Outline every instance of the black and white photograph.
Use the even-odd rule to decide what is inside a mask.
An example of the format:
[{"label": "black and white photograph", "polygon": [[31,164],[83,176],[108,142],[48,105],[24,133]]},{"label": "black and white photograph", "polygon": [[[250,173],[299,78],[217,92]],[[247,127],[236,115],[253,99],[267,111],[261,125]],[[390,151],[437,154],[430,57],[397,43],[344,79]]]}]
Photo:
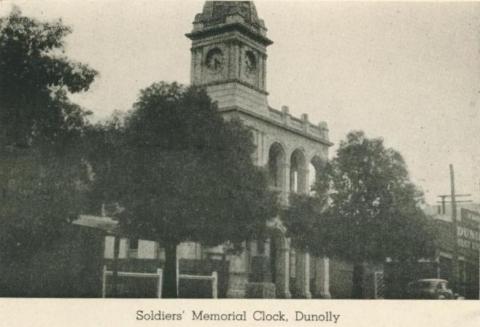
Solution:
[{"label": "black and white photograph", "polygon": [[[0,298],[269,299],[337,300],[415,300],[472,301],[480,299],[480,2],[340,2],[302,1],[0,0]],[[254,311],[253,319],[341,322],[340,314],[328,311],[318,315],[301,312],[289,317]],[[230,316],[194,311],[192,320],[240,320],[251,312],[234,312]],[[137,312],[137,320],[182,320],[182,313],[157,311],[157,318]]]}]

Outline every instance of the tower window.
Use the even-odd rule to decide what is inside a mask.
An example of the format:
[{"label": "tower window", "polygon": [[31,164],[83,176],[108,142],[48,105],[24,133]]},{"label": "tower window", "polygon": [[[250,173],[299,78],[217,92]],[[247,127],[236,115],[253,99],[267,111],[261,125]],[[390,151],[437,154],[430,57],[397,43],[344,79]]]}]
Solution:
[{"label": "tower window", "polygon": [[245,54],[245,58],[246,72],[249,74],[254,73],[257,67],[257,62],[255,54],[251,51],[247,51]]}]

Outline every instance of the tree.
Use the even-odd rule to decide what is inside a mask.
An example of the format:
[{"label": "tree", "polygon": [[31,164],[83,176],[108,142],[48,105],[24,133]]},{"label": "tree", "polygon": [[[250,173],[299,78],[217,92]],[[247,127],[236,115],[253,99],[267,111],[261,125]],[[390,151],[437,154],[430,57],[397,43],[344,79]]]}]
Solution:
[{"label": "tree", "polygon": [[45,23],[23,16],[16,6],[8,17],[0,19],[0,122],[1,132],[0,139],[3,144],[24,147],[32,145],[34,141],[52,142],[63,139],[58,133],[77,129],[83,125],[86,112],[68,101],[67,92],[75,93],[88,90],[97,72],[80,63],[73,62],[63,55],[64,51],[64,38],[72,31],[60,21]]},{"label": "tree", "polygon": [[176,297],[176,248],[182,241],[195,241],[211,247],[228,241],[238,246],[247,239],[256,237],[263,230],[267,219],[275,215],[276,199],[268,190],[265,174],[254,165],[251,158],[254,148],[250,132],[237,120],[225,122],[204,90],[194,87],[187,88],[177,84],[156,83],[141,91],[140,97],[122,123],[117,120],[97,129],[96,137],[103,140],[100,144],[106,157],[93,158],[98,200],[109,203],[118,202],[124,210],[119,216],[122,231],[131,237],[158,241],[165,248],[164,297]]},{"label": "tree", "polygon": [[86,91],[96,75],[95,71],[82,64],[73,62],[64,56],[64,38],[72,31],[60,21],[45,23],[23,16],[18,8],[14,8],[8,17],[0,18],[0,194],[2,205],[0,209],[0,249],[0,261],[15,264],[23,262],[40,250],[51,245],[62,231],[62,227],[79,214],[88,181],[88,175],[80,150],[81,140],[89,113],[68,99],[69,93]]},{"label": "tree", "polygon": [[402,157],[397,151],[385,147],[381,139],[368,139],[363,132],[349,132],[346,141],[341,141],[336,157],[329,163],[332,181],[332,212],[337,227],[330,231],[334,237],[336,254],[354,262],[353,285],[352,297],[357,298],[362,297],[363,266],[367,262],[384,262],[386,258],[403,261],[429,257],[433,256],[433,235],[427,218],[417,203],[422,196],[410,181],[406,165]]},{"label": "tree", "polygon": [[290,237],[295,248],[303,250],[307,250],[314,255],[327,255],[331,253],[334,242],[331,231],[335,227],[329,202],[330,178],[326,164],[316,173],[316,180],[309,194],[298,194],[294,193],[290,195],[289,205],[282,213],[282,220],[287,228],[287,236]]}]

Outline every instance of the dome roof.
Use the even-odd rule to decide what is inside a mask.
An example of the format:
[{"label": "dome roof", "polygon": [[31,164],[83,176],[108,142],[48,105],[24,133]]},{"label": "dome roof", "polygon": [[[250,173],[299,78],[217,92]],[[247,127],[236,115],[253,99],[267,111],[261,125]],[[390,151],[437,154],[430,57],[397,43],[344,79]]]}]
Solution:
[{"label": "dome roof", "polygon": [[201,23],[204,27],[220,24],[228,23],[228,17],[239,16],[243,19],[243,23],[258,30],[265,30],[265,26],[263,20],[259,19],[257,13],[254,3],[251,1],[206,1],[204,5],[202,13],[196,15],[194,23]]}]

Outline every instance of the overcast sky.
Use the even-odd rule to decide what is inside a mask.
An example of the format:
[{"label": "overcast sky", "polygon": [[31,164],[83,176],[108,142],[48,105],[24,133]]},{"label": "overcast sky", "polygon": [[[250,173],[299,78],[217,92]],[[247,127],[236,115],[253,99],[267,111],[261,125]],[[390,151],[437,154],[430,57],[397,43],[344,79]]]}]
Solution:
[{"label": "overcast sky", "polygon": [[[313,122],[327,121],[332,141],[338,144],[351,129],[362,129],[371,137],[383,137],[387,145],[400,151],[406,160],[413,179],[424,191],[429,202],[434,203],[437,195],[449,193],[449,162],[455,165],[458,193],[472,193],[480,199],[480,112],[479,108],[480,82],[480,3],[386,3],[286,1],[256,1],[258,15],[265,20],[269,37],[275,42],[269,49],[267,80],[270,105],[276,108],[288,104],[291,113],[298,116],[305,111]],[[183,35],[191,30],[194,15],[202,10],[203,1],[115,0],[0,0],[0,15],[5,16],[16,3],[24,14],[46,20],[60,18],[74,30],[68,38],[67,53],[71,58],[87,63],[99,71],[100,75],[87,93],[73,97],[75,101],[94,112],[97,120],[105,117],[115,109],[127,110],[135,100],[140,89],[161,80],[189,83],[190,65],[190,41]]]}]

